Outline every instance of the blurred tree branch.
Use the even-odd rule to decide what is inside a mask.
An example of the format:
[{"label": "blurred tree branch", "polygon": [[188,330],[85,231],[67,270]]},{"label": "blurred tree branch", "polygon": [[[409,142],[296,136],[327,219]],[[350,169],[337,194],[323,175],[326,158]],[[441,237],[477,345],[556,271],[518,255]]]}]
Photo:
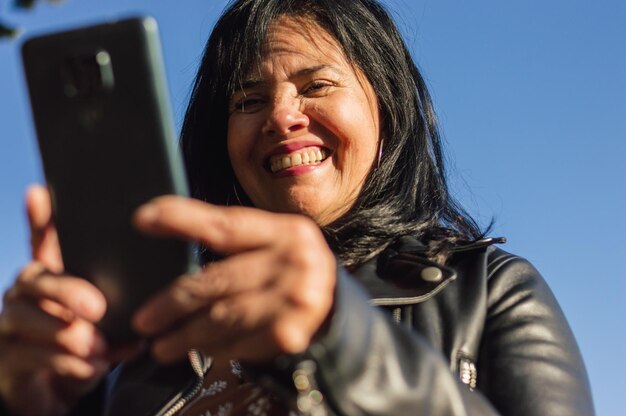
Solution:
[{"label": "blurred tree branch", "polygon": [[[4,38],[11,38],[17,36],[20,32],[19,28],[15,27],[9,23],[6,22],[0,19],[0,40]],[[20,10],[27,10],[32,9],[38,0],[13,0],[13,8]],[[64,0],[45,0],[49,3],[58,3]]]},{"label": "blurred tree branch", "polygon": [[[13,3],[13,7],[17,9],[31,9],[38,0],[14,0]],[[63,1],[64,0],[45,0],[49,3],[59,3]]]},{"label": "blurred tree branch", "polygon": [[0,21],[0,40],[1,38],[10,37],[16,37],[19,32],[17,29],[9,26]]},{"label": "blurred tree branch", "polygon": [[32,8],[37,0],[14,0],[14,7],[20,9],[28,9]]}]

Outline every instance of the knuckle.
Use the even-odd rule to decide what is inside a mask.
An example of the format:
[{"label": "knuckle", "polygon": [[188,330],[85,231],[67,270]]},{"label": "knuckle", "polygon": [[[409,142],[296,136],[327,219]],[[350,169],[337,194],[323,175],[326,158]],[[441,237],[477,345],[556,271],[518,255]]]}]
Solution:
[{"label": "knuckle", "polygon": [[217,324],[221,326],[233,326],[241,319],[240,314],[234,306],[229,301],[225,300],[218,302],[214,303],[209,309],[208,314],[208,318],[211,323]]},{"label": "knuckle", "polygon": [[212,230],[211,235],[217,238],[221,241],[230,239],[234,224],[238,228],[245,229],[250,222],[250,215],[249,210],[238,207],[225,207],[218,210],[213,210],[210,215],[207,215],[206,222],[208,227]]},{"label": "knuckle", "polygon": [[37,262],[32,262],[23,267],[18,276],[16,280],[16,284],[19,285],[31,284],[35,278],[39,276],[45,271],[45,267],[41,263]]},{"label": "knuckle", "polygon": [[48,358],[48,362],[49,368],[60,375],[65,376],[78,375],[76,373],[78,369],[77,360],[70,356],[65,354],[51,354]]},{"label": "knuckle", "polygon": [[301,244],[297,244],[291,252],[291,261],[297,268],[306,273],[314,272],[318,269],[319,265],[319,256],[308,246],[304,246]]},{"label": "knuckle", "polygon": [[297,286],[292,290],[290,300],[294,306],[301,310],[306,310],[310,313],[316,313],[319,311],[324,311],[328,309],[333,296],[332,291],[333,286],[327,285],[322,282],[321,276],[315,276],[315,277],[299,281]]},{"label": "knuckle", "polygon": [[212,267],[210,267],[201,282],[207,293],[205,294],[209,297],[219,297],[229,292],[231,288],[231,280],[229,277],[233,273],[229,273],[228,266],[221,264],[216,264]]},{"label": "knuckle", "polygon": [[[50,272],[42,263],[37,262],[33,262],[24,267],[16,279],[14,284],[5,294],[5,299],[12,300],[24,296],[34,298],[42,298],[50,295],[49,291],[56,286],[59,279]],[[47,279],[54,276],[54,280]]]},{"label": "knuckle", "polygon": [[311,219],[304,217],[294,215],[288,220],[287,225],[289,232],[293,239],[307,245],[315,244],[320,238],[320,232],[318,227]]},{"label": "knuckle", "polygon": [[206,303],[211,299],[226,291],[228,283],[220,274],[208,273],[205,270],[200,276],[185,276],[180,278],[172,288],[172,296],[176,301],[179,304],[187,310],[192,310]]},{"label": "knuckle", "polygon": [[64,348],[71,353],[81,357],[86,357],[92,352],[95,347],[94,327],[85,321],[79,320],[75,320],[72,324],[53,333],[53,337],[56,344]]},{"label": "knuckle", "polygon": [[170,292],[171,298],[175,305],[183,307],[186,309],[190,308],[197,303],[197,300],[194,291],[193,283],[185,279],[180,279],[177,283],[173,285]]},{"label": "knuckle", "polygon": [[277,349],[284,353],[293,354],[303,352],[308,346],[310,342],[310,337],[307,335],[302,327],[293,322],[285,320],[279,320],[271,326],[271,339]]},{"label": "knuckle", "polygon": [[320,259],[328,256],[329,249],[317,225],[311,219],[305,218],[295,217],[288,222],[287,227],[288,232],[286,234],[290,237],[286,243],[286,260],[304,269],[319,269],[320,265]]},{"label": "knuckle", "polygon": [[320,296],[324,296],[331,292],[334,288],[336,280],[336,270],[334,264],[326,261],[323,253],[300,252],[299,254],[292,254],[291,265],[297,267],[297,272],[293,275],[298,277],[291,280],[291,287],[290,291],[296,300],[300,298],[307,303],[309,298],[314,302],[319,301]]},{"label": "knuckle", "polygon": [[320,293],[313,285],[301,283],[297,289],[292,292],[292,298],[291,296],[292,303],[303,309],[313,309],[320,304],[320,301],[322,297]]},{"label": "knuckle", "polygon": [[318,266],[318,259],[314,252],[311,252],[310,248],[304,245],[299,241],[297,241],[293,244],[286,246],[280,258],[280,261],[284,270],[296,270],[298,275],[305,275],[315,271]]}]

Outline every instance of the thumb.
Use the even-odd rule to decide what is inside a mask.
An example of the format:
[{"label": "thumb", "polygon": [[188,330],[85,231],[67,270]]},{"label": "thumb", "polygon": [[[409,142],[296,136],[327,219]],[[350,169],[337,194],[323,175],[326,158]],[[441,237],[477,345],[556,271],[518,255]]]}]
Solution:
[{"label": "thumb", "polygon": [[31,239],[31,253],[33,260],[41,262],[45,267],[54,272],[61,272],[63,268],[61,253],[58,241],[57,232],[52,220],[52,209],[50,197],[48,190],[44,187],[40,185],[33,185],[26,191],[26,209],[30,227]]}]

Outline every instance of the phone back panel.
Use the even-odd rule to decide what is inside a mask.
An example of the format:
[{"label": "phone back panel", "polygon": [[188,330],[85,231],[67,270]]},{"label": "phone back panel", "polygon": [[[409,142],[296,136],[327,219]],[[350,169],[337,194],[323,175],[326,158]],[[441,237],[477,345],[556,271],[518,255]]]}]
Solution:
[{"label": "phone back panel", "polygon": [[30,39],[23,45],[22,54],[42,161],[53,204],[54,221],[57,227],[65,268],[68,272],[89,279],[103,291],[108,301],[107,315],[99,325],[111,342],[122,342],[134,338],[130,325],[131,314],[139,304],[174,278],[188,271],[192,264],[192,252],[189,244],[172,239],[146,237],[135,230],[130,220],[136,207],[155,197],[166,194],[187,195],[182,164],[175,145],[176,137],[171,116],[156,22],[150,18],[134,18]]}]

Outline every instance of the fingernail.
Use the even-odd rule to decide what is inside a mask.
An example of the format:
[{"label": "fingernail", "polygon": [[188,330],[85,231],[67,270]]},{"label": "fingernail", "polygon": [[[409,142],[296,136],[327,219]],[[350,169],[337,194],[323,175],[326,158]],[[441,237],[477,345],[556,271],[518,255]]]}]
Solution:
[{"label": "fingernail", "polygon": [[137,209],[135,216],[136,221],[139,221],[143,223],[150,223],[157,219],[158,213],[158,208],[153,204],[149,203],[144,205]]}]

